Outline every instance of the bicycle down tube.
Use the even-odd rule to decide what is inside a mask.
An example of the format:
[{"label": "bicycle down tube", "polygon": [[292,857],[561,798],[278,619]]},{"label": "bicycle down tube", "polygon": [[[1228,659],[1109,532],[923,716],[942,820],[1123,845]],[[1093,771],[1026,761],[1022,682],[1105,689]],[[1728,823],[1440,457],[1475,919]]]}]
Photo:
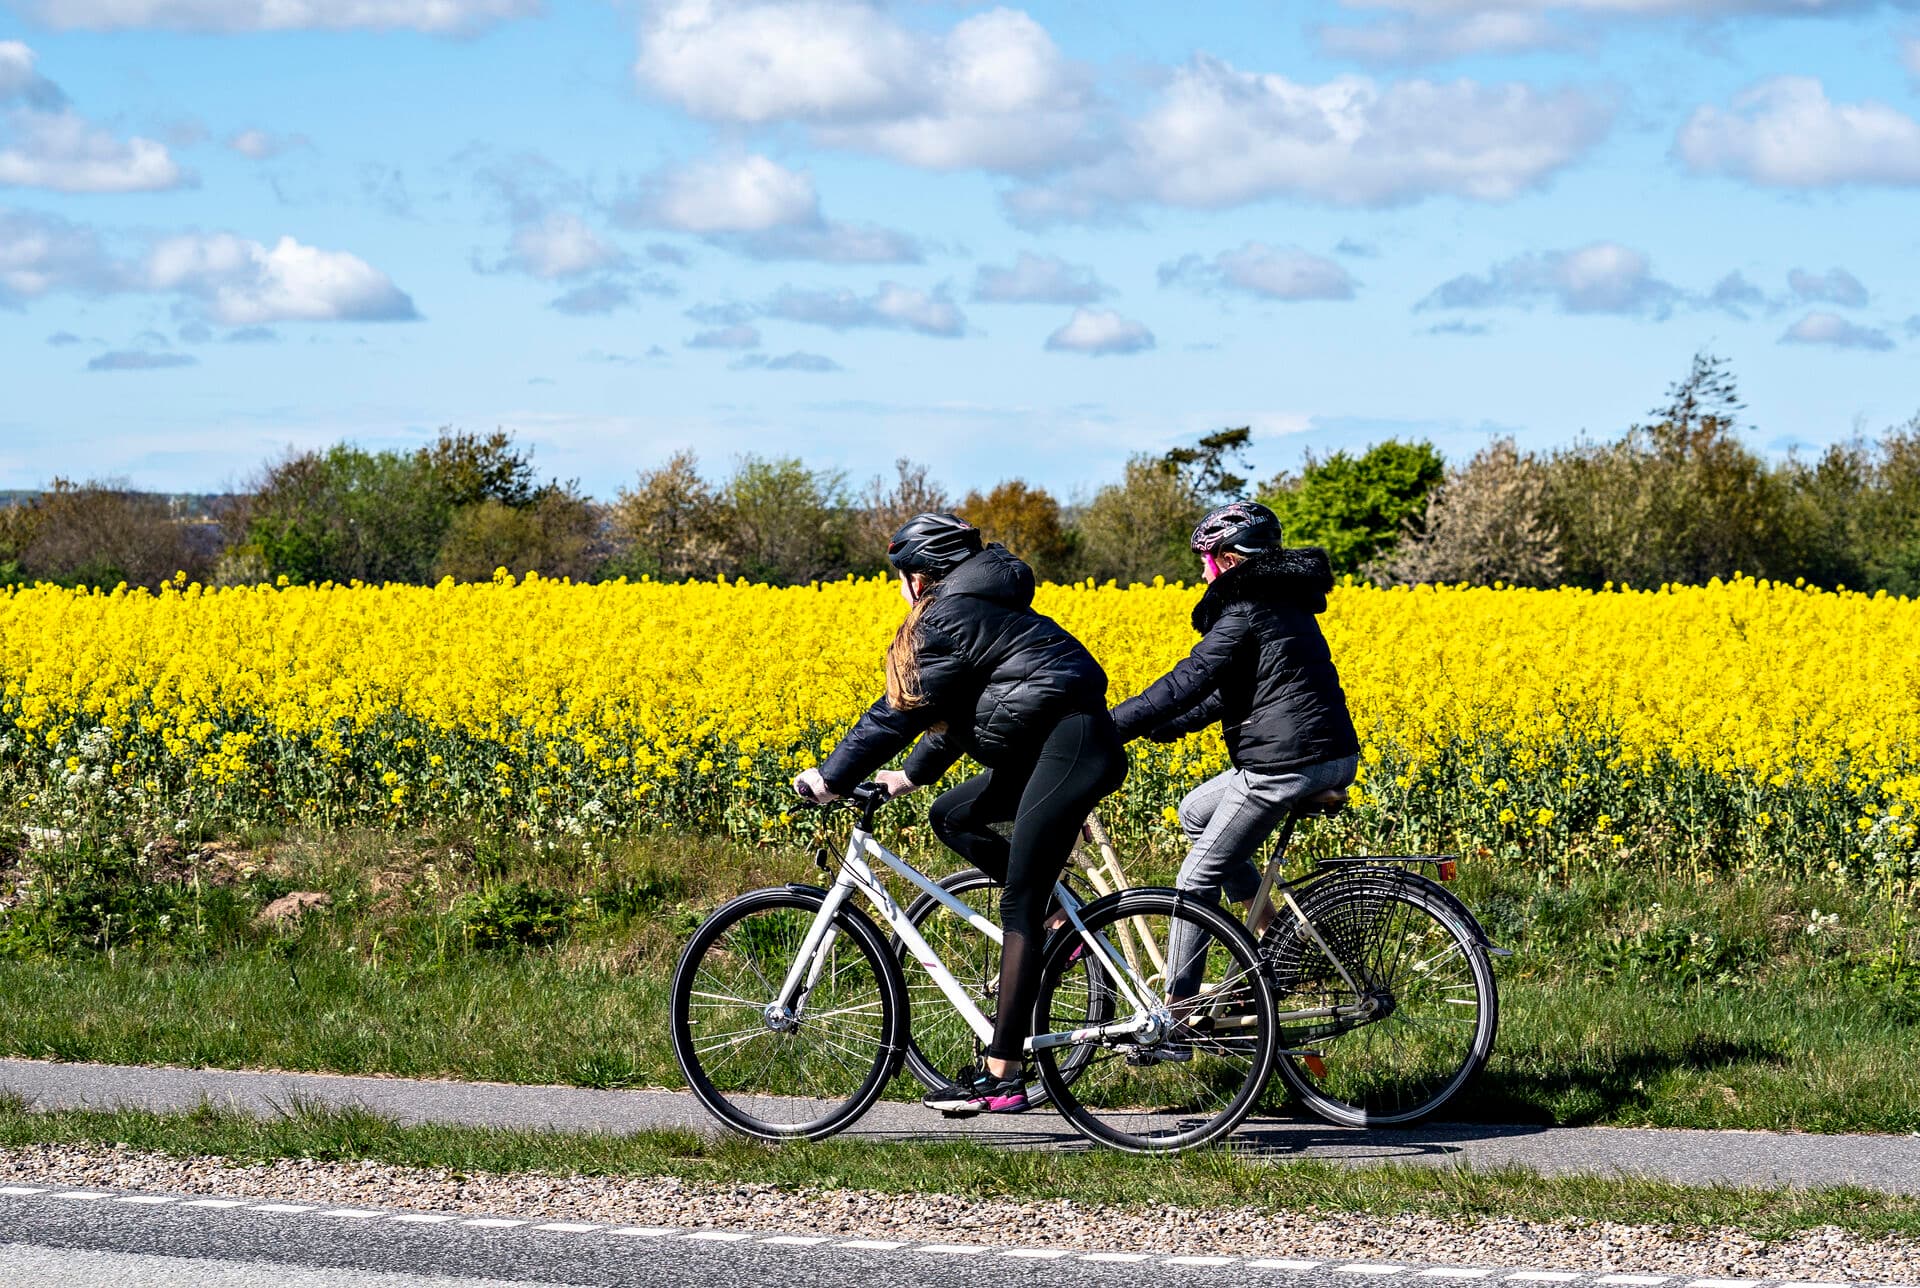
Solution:
[{"label": "bicycle down tube", "polygon": [[[836,878],[805,937],[771,1008],[792,1016],[798,1000],[811,990],[824,968],[827,949],[835,933],[831,921],[857,889],[865,895],[888,928],[894,932],[983,1044],[991,1041],[994,1027],[928,944],[865,859],[870,853],[996,943],[1003,941],[1001,929],[876,841],[871,835],[858,827],[854,828]],[[1079,899],[1061,882],[1055,886],[1064,912],[1083,938],[1098,945],[1114,971],[1114,977],[1136,1009],[1136,1018],[1070,1034],[1044,1035],[1046,1047],[1098,1037],[1131,1035],[1152,1024],[1148,992],[1104,935],[1089,935],[1078,914]]]}]

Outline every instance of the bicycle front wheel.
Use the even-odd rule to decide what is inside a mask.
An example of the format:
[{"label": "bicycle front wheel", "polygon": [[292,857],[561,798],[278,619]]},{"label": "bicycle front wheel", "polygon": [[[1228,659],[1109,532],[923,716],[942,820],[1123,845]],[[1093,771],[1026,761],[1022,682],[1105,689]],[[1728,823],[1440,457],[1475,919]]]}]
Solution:
[{"label": "bicycle front wheel", "polygon": [[[1498,1005],[1494,974],[1480,938],[1456,912],[1450,895],[1427,890],[1425,881],[1411,874],[1336,877],[1308,888],[1297,900],[1318,938],[1282,907],[1265,944],[1281,1023],[1281,1046],[1312,1049],[1314,1056],[1280,1054],[1275,1070],[1309,1110],[1328,1121],[1347,1126],[1393,1126],[1431,1116],[1472,1082],[1490,1057],[1497,1027]],[[1291,1019],[1288,1012],[1321,1012]]]},{"label": "bicycle front wheel", "polygon": [[895,1070],[905,1034],[906,1004],[898,967],[871,921],[843,906],[810,964],[800,994],[782,1009],[778,993],[823,905],[824,893],[802,886],[752,891],[722,907],[697,931],[680,958],[671,985],[670,1022],[676,1059],[693,1093],[710,1113],[737,1132],[767,1140],[828,1137],[870,1108]]},{"label": "bicycle front wheel", "polygon": [[[1086,1030],[1088,1015],[1159,1021],[1147,1032],[1128,1035],[1111,1031],[1062,1045],[1037,1044],[1033,1063],[1063,1117],[1090,1139],[1127,1152],[1169,1154],[1219,1140],[1249,1115],[1265,1085],[1275,1034],[1273,1003],[1258,949],[1241,924],[1217,908],[1170,889],[1136,888],[1101,898],[1080,911],[1092,944],[1069,925],[1049,943],[1034,1020],[1035,1037]],[[1157,979],[1150,984],[1128,969],[1119,945],[1122,925],[1160,944],[1184,946],[1194,989],[1192,996],[1169,999]],[[1150,990],[1145,1014],[1128,991]]]}]

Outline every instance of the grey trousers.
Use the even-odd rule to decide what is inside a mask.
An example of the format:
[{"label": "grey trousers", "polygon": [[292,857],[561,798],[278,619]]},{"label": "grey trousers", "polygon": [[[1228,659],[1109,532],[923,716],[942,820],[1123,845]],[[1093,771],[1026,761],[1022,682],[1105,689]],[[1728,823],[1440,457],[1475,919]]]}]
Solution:
[{"label": "grey trousers", "polygon": [[[1178,888],[1217,903],[1222,895],[1238,903],[1253,899],[1262,877],[1253,860],[1268,837],[1282,823],[1296,803],[1322,791],[1349,786],[1356,776],[1359,757],[1350,756],[1275,775],[1240,769],[1229,770],[1202,783],[1183,799],[1177,812],[1191,847],[1176,880]],[[1170,949],[1169,996],[1190,997],[1198,991],[1206,966],[1204,946],[1186,922],[1176,922]]]}]

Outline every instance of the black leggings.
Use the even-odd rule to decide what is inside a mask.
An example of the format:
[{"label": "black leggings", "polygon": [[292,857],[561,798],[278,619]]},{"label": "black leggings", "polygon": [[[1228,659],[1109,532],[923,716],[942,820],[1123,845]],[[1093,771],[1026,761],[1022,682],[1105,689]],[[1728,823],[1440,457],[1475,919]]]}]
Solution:
[{"label": "black leggings", "polygon": [[[1037,740],[1031,755],[975,775],[935,799],[930,811],[930,825],[942,841],[1004,886],[1001,903],[1004,938],[998,1009],[993,1040],[985,1054],[998,1059],[1022,1061],[1038,991],[1045,917],[1054,884],[1066,866],[1082,824],[1098,801],[1120,786],[1129,767],[1125,750],[1107,710],[1069,714]],[[990,826],[1010,821],[1014,824],[1010,841]]]}]

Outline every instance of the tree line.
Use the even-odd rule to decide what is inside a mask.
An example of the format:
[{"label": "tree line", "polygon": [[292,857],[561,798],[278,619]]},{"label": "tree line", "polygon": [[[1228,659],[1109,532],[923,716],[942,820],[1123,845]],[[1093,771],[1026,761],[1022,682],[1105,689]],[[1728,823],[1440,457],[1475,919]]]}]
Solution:
[{"label": "tree line", "polygon": [[1043,579],[1136,582],[1195,578],[1187,537],[1202,512],[1227,500],[1257,497],[1278,512],[1288,544],[1325,546],[1337,571],[1383,583],[1458,582],[1528,586],[1694,583],[1734,573],[1920,595],[1920,417],[1871,439],[1857,436],[1812,456],[1769,460],[1745,445],[1736,385],[1724,362],[1702,354],[1653,413],[1610,440],[1586,439],[1540,454],[1497,439],[1467,461],[1449,464],[1429,443],[1389,440],[1357,452],[1336,451],[1258,484],[1246,475],[1250,429],[1225,428],[1165,453],[1135,455],[1117,478],[1069,504],[1017,477],[954,496],[911,459],[862,485],[793,457],[746,455],[716,480],[689,450],[642,471],[609,502],[585,497],[574,483],[542,477],[512,434],[447,431],[414,451],[368,451],[351,444],[287,455],[265,465],[247,487],[197,510],[111,482],[55,482],[49,490],[0,506],[0,583],[156,584],[180,572],[208,584],[485,580],[497,568],[584,580],[738,577],[790,585],[883,571],[887,537],[910,514],[953,509],[1030,561]]}]

